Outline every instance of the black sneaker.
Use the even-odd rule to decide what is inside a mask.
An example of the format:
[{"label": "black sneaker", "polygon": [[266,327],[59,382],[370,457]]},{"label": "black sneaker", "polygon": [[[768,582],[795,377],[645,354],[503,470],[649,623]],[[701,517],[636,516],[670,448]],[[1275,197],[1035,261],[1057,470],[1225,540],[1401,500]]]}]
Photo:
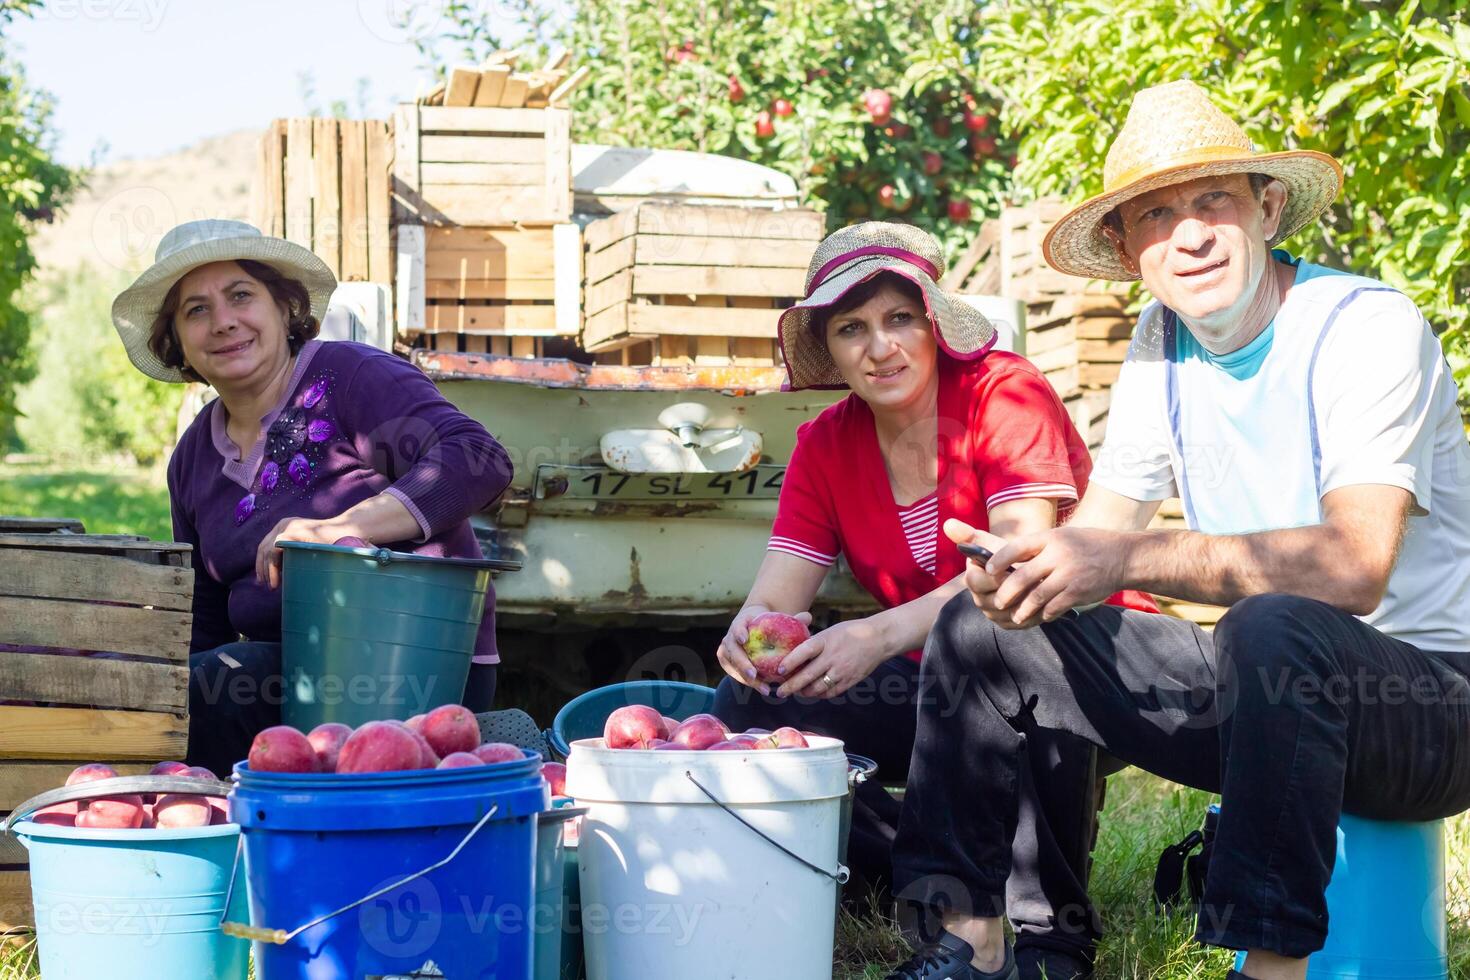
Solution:
[{"label": "black sneaker", "polygon": [[1005,961],[998,971],[982,972],[972,966],[973,947],[945,930],[936,942],[917,953],[894,972],[890,973],[884,980],[1019,980],[1015,959],[1010,946],[1006,946]]},{"label": "black sneaker", "polygon": [[1086,960],[1058,950],[1029,945],[1017,947],[1015,955],[1020,980],[1091,980],[1094,975],[1093,966]]}]

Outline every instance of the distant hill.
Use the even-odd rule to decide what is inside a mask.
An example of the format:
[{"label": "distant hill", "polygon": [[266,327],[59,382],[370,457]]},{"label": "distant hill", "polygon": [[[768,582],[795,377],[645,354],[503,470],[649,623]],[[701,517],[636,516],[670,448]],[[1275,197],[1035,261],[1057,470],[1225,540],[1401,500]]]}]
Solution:
[{"label": "distant hill", "polygon": [[38,277],[44,280],[85,263],[95,268],[135,274],[150,264],[159,239],[170,228],[183,221],[211,217],[249,219],[249,200],[260,130],[245,130],[204,140],[184,149],[150,158],[115,161],[101,166],[91,174],[87,186],[53,224],[40,226],[33,242],[39,264]]}]

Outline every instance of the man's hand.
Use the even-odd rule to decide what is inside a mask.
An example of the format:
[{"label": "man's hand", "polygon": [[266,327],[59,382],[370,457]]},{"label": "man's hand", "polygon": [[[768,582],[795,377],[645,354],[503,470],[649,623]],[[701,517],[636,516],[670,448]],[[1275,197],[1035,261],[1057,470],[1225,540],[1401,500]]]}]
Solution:
[{"label": "man's hand", "polygon": [[995,556],[983,567],[973,559],[968,564],[965,581],[978,607],[996,624],[1006,629],[1023,629],[1058,619],[1070,609],[1099,602],[1122,588],[1129,536],[1120,532],[1066,526],[1021,536],[1007,542],[953,519],[945,523],[945,533],[953,542],[970,541],[990,548]]}]

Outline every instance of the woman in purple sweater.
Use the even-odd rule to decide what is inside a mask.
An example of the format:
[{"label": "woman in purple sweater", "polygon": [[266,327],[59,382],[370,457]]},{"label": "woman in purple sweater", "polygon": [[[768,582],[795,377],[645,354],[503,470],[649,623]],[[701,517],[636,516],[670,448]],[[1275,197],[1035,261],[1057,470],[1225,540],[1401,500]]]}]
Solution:
[{"label": "woman in purple sweater", "polygon": [[[331,544],[346,536],[427,556],[483,557],[467,518],[496,499],[510,482],[512,467],[504,449],[483,427],[454,408],[416,367],[392,355],[361,344],[314,340],[336,279],[312,252],[237,221],[211,220],[181,224],[162,238],[154,264],[112,304],[113,321],[134,365],[151,377],[170,382],[201,381],[219,393],[186,430],[168,464],[168,481],[175,538],[194,547],[195,585],[191,649],[189,761],[223,773],[246,754],[254,733],[279,721],[282,696],[281,653],[280,539]],[[493,591],[488,597],[464,702],[475,711],[488,710],[494,697],[496,653]]]}]

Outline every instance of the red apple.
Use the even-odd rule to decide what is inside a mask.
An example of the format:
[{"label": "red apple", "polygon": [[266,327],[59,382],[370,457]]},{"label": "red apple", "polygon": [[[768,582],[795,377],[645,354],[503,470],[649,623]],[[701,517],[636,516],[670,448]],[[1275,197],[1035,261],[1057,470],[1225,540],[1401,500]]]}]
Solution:
[{"label": "red apple", "polygon": [[728,740],[715,743],[707,747],[705,751],[750,751],[754,747],[737,742]]},{"label": "red apple", "polygon": [[679,720],[666,716],[661,716],[662,733],[660,737],[667,740],[680,723]]},{"label": "red apple", "polygon": [[767,139],[773,136],[775,132],[775,127],[771,115],[768,111],[763,110],[756,114],[755,123],[755,131],[757,139]]},{"label": "red apple", "polygon": [[251,770],[259,772],[308,773],[320,771],[316,751],[308,737],[292,726],[280,725],[264,729],[255,736],[249,751],[248,762]]},{"label": "red apple", "polygon": [[670,741],[685,749],[702,750],[718,742],[724,741],[729,734],[729,730],[722,721],[710,714],[703,713],[692,716],[680,724],[671,735]]},{"label": "red apple", "polygon": [[218,781],[218,778],[214,772],[204,767],[196,766],[191,766],[175,775],[182,777]]},{"label": "red apple", "polygon": [[352,733],[351,727],[342,723],[328,722],[319,725],[312,729],[307,738],[316,756],[319,771],[326,773],[335,772],[341,747]]},{"label": "red apple", "polygon": [[875,125],[886,125],[891,114],[893,101],[891,95],[882,89],[868,89],[863,94],[863,102]]},{"label": "red apple", "polygon": [[412,770],[423,767],[418,743],[410,730],[402,726],[374,720],[358,727],[342,746],[338,758],[337,773],[357,773]]},{"label": "red apple", "polygon": [[[182,775],[188,768],[184,763],[176,761],[163,761],[154,765],[150,770],[149,775]],[[145,805],[155,803],[157,794],[147,793],[141,794]]]},{"label": "red apple", "polygon": [[502,742],[493,742],[480,745],[472,753],[485,764],[512,761],[520,761],[525,758],[523,751],[517,746]]},{"label": "red apple", "polygon": [[795,111],[794,106],[789,100],[782,98],[778,98],[774,100],[772,108],[775,115],[782,118],[788,117],[793,115]]},{"label": "red apple", "polygon": [[947,207],[948,215],[951,220],[960,223],[964,223],[970,220],[972,212],[971,204],[967,200],[955,198],[949,201]]},{"label": "red apple", "polygon": [[564,764],[553,762],[547,762],[542,765],[541,773],[548,784],[550,794],[554,797],[566,795],[566,780],[567,770]]},{"label": "red apple", "polygon": [[745,91],[737,76],[732,74],[728,76],[728,90],[730,102],[739,103],[745,98]]},{"label": "red apple", "polygon": [[771,734],[762,738],[755,747],[762,750],[792,748],[804,748],[809,747],[809,743],[799,730],[789,726],[780,728]]},{"label": "red apple", "polygon": [[651,707],[640,705],[630,705],[613,710],[605,725],[604,736],[607,746],[612,749],[648,748],[654,739],[662,737],[663,717]]},{"label": "red apple", "polygon": [[65,783],[68,787],[76,784],[98,780],[117,777],[118,773],[113,767],[100,763],[92,763],[77,767],[69,775]]},{"label": "red apple", "polygon": [[885,184],[879,189],[878,196],[879,203],[884,207],[890,209],[894,208],[897,197],[897,190],[892,184]]},{"label": "red apple", "polygon": [[[789,652],[810,637],[807,626],[793,616],[777,612],[766,612],[757,616],[747,624],[747,638],[744,649],[758,676],[766,681],[780,678],[779,668]],[[879,196],[886,206],[892,207],[893,187],[886,184]],[[884,191],[888,192],[888,199],[884,200]]]},{"label": "red apple", "polygon": [[207,798],[201,795],[183,794],[166,794],[161,796],[153,808],[153,819],[158,828],[182,828],[207,826],[212,822],[213,809]]},{"label": "red apple", "polygon": [[940,116],[933,119],[931,126],[932,131],[941,138],[946,138],[950,136],[952,131],[952,122],[947,116]]},{"label": "red apple", "polygon": [[464,706],[452,704],[438,707],[427,713],[423,725],[423,734],[436,754],[443,757],[456,752],[472,752],[480,743],[479,725],[474,713]]},{"label": "red apple", "polygon": [[143,803],[143,817],[139,829],[153,829],[157,827],[154,814],[154,805],[147,803]]},{"label": "red apple", "polygon": [[103,797],[87,801],[85,809],[78,812],[76,826],[97,829],[135,829],[141,826],[144,813],[142,799],[136,795],[120,795],[122,796]]},{"label": "red apple", "polygon": [[656,740],[647,747],[651,750],[686,750],[685,746],[671,741],[663,740]]},{"label": "red apple", "polygon": [[983,114],[977,113],[971,109],[966,111],[964,115],[964,123],[967,129],[976,133],[985,131],[990,124],[991,120],[990,116]]},{"label": "red apple", "polygon": [[729,736],[728,743],[742,745],[749,748],[754,748],[759,740],[759,736],[747,733],[742,733]]},{"label": "red apple", "polygon": [[979,157],[992,157],[996,155],[997,149],[997,145],[996,140],[992,137],[980,137],[972,139],[971,145],[973,154]]},{"label": "red apple", "polygon": [[473,753],[463,752],[453,752],[444,757],[437,765],[437,769],[444,769],[477,766],[482,766],[486,764],[483,760]]},{"label": "red apple", "polygon": [[372,546],[365,540],[356,536],[343,536],[332,542],[336,546],[352,548],[371,548]]},{"label": "red apple", "polygon": [[223,797],[211,796],[206,798],[211,808],[211,825],[217,825],[230,823],[227,799]]},{"label": "red apple", "polygon": [[886,136],[892,139],[904,139],[911,135],[912,131],[911,127],[905,124],[893,124],[887,126],[884,130]]},{"label": "red apple", "polygon": [[31,814],[29,818],[35,824],[53,826],[75,826],[75,821],[78,814],[78,803],[74,802],[57,804],[39,809]]},{"label": "red apple", "polygon": [[923,160],[922,169],[925,174],[931,176],[935,176],[939,174],[943,168],[943,158],[939,153],[932,151],[926,151],[923,155]]}]

